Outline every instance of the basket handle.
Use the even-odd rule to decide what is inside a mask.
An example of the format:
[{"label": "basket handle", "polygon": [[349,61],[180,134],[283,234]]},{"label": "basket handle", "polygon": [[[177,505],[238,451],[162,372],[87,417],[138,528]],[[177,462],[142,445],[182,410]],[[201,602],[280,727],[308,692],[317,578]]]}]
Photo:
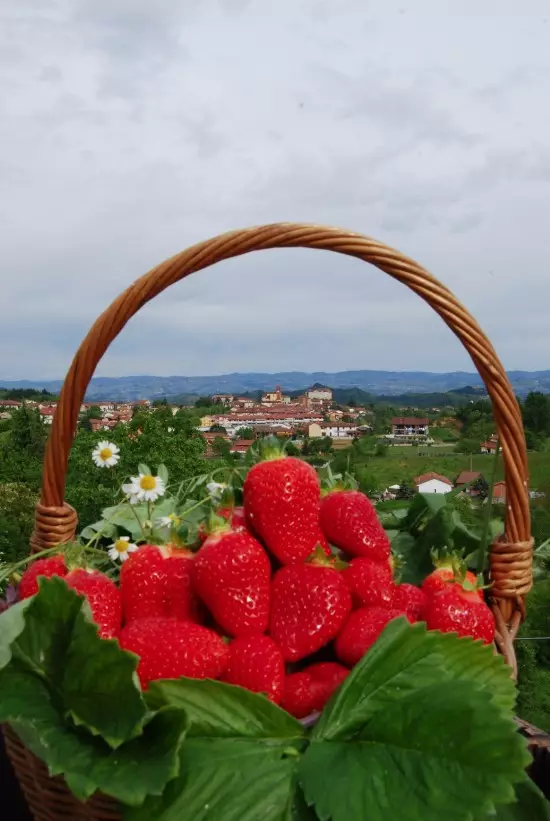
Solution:
[{"label": "basket handle", "polygon": [[253,251],[286,247],[300,247],[327,250],[359,258],[374,265],[405,285],[425,300],[440,316],[467,349],[492,399],[495,421],[503,454],[506,482],[506,514],[505,537],[492,546],[490,566],[499,646],[513,665],[514,659],[512,643],[524,613],[524,597],[532,585],[532,543],[530,532],[527,453],[520,409],[503,367],[493,347],[474,319],[449,290],[418,264],[385,245],[362,235],[338,229],[314,225],[281,223],[230,232],[195,245],[160,264],[139,279],[117,298],[95,323],[82,343],[71,365],[62,389],[45,455],[41,500],[37,506],[35,528],[31,542],[33,552],[71,540],[76,533],[77,519],[75,511],[64,502],[65,481],[69,451],[75,434],[81,403],[96,367],[110,344],[139,309],[169,286],[214,263]]}]

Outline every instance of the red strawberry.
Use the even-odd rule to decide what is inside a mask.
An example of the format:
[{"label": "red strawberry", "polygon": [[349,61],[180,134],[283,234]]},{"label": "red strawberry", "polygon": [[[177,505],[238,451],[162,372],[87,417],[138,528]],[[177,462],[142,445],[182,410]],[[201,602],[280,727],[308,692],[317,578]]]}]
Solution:
[{"label": "red strawberry", "polygon": [[316,472],[312,466],[297,458],[282,456],[278,448],[265,445],[267,460],[254,465],[247,474],[244,484],[244,505],[247,521],[252,530],[283,565],[302,561],[312,553],[318,542],[319,527],[320,487]]},{"label": "red strawberry", "polygon": [[424,612],[427,604],[428,598],[424,590],[411,584],[403,583],[396,586],[394,590],[393,603],[394,608],[404,611],[412,622],[424,620]]},{"label": "red strawberry", "polygon": [[425,610],[425,618],[428,629],[456,633],[462,637],[469,636],[475,639],[480,639],[486,644],[493,643],[495,636],[495,622],[493,614],[488,605],[479,598],[478,591],[467,589],[461,585],[455,583],[446,585],[442,591],[430,597]]},{"label": "red strawberry", "polygon": [[352,595],[353,602],[355,606],[371,607],[376,606],[392,608],[395,586],[392,576],[392,572],[389,562],[383,564],[364,557],[360,557],[352,560],[346,568],[342,571],[342,575]]},{"label": "red strawberry", "polygon": [[144,545],[130,555],[127,561],[122,564],[120,575],[120,585],[122,596],[124,621],[128,623],[138,619],[153,617],[162,617],[166,615],[167,606],[165,557],[159,546],[149,545]]},{"label": "red strawberry", "polygon": [[183,676],[202,679],[207,678],[217,679],[223,672],[227,663],[229,650],[223,640],[214,632],[203,626],[170,618],[148,618],[134,621],[123,628],[120,634],[120,647],[135,654],[140,658],[137,671],[143,689],[147,688],[149,682],[153,680],[178,678]]},{"label": "red strawberry", "polygon": [[351,667],[356,664],[376,641],[390,621],[397,617],[405,615],[402,611],[385,609],[377,607],[363,608],[352,612],[338,636],[335,643],[336,654],[343,663]]},{"label": "red strawberry", "polygon": [[19,599],[25,599],[36,594],[39,589],[38,579],[41,577],[49,578],[53,576],[65,577],[68,572],[63,555],[57,554],[33,561],[27,568],[23,574],[19,586]]},{"label": "red strawberry", "polygon": [[70,572],[66,577],[66,582],[69,587],[85,597],[89,603],[93,619],[99,627],[99,635],[103,638],[113,638],[118,636],[121,627],[122,617],[122,600],[120,590],[112,580],[101,572],[94,570],[79,568]]},{"label": "red strawberry", "polygon": [[233,636],[266,632],[269,618],[271,565],[267,554],[261,545],[246,531],[225,530],[215,533],[209,537],[192,562],[193,570],[193,582],[197,592],[223,630]]},{"label": "red strawberry", "polygon": [[[467,571],[463,561],[456,556],[452,555],[439,559],[435,558],[435,570],[425,578],[422,584],[422,588],[427,595],[430,596],[442,591],[450,584],[461,581],[465,581],[474,586],[476,585],[477,581],[475,574],[470,571]],[[478,594],[479,598],[483,599],[483,592],[478,589]]]},{"label": "red strawberry", "polygon": [[166,575],[166,615],[182,620],[187,620],[197,622],[201,622],[201,604],[195,592],[192,580],[192,564],[195,554],[187,549],[168,546],[169,555],[161,569]]},{"label": "red strawberry", "polygon": [[272,639],[264,635],[255,635],[236,638],[229,646],[229,661],[221,680],[238,685],[254,692],[263,693],[274,703],[280,703],[283,693],[285,674],[284,660],[281,651]]},{"label": "red strawberry", "polygon": [[329,544],[322,531],[319,531],[317,538],[317,545],[319,545],[326,556],[331,557],[333,554]]},{"label": "red strawberry", "polygon": [[349,673],[348,669],[337,663],[327,662],[312,665],[299,672],[286,676],[282,704],[285,709],[296,718],[305,718],[313,713],[322,711],[327,702]]},{"label": "red strawberry", "polygon": [[364,556],[385,564],[390,556],[390,544],[387,535],[378,519],[373,505],[364,493],[354,490],[333,490],[322,498],[320,514],[321,527],[328,541],[352,556]]},{"label": "red strawberry", "polygon": [[310,675],[313,681],[314,705],[315,710],[321,711],[334,692],[342,683],[349,673],[349,669],[336,662],[323,662],[315,664],[309,666],[306,670]]},{"label": "red strawberry", "polygon": [[340,572],[331,567],[311,563],[283,567],[275,574],[272,585],[272,601],[270,621],[270,634],[281,648],[286,661],[297,661],[318,650],[334,638],[343,624],[351,608],[351,596]]},{"label": "red strawberry", "polygon": [[282,707],[295,717],[299,719],[304,718],[315,712],[313,688],[313,681],[311,675],[306,671],[301,671],[286,676],[284,683],[284,690],[282,702]]}]

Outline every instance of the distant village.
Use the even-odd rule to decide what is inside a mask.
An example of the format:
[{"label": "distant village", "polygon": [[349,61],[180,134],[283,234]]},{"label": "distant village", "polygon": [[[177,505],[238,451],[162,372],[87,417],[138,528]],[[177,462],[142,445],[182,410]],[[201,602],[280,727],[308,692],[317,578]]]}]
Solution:
[{"label": "distant village", "polygon": [[[335,405],[332,388],[317,383],[298,397],[286,396],[280,386],[263,394],[259,399],[228,394],[217,394],[211,397],[212,404],[208,413],[201,417],[198,429],[207,443],[207,455],[212,455],[212,444],[217,438],[227,441],[231,453],[244,454],[257,437],[274,435],[297,440],[328,437],[335,448],[346,447],[355,440],[372,433],[373,410],[363,407]],[[148,399],[131,402],[100,401],[83,403],[80,409],[81,419],[86,418],[92,432],[107,432],[120,425],[128,424],[138,410],[155,410],[155,405]],[[376,436],[381,441],[396,447],[422,443],[437,447],[437,441],[430,437],[430,423],[428,418],[402,416],[391,418],[391,428]],[[417,493],[445,493],[462,486],[468,495],[473,496],[480,492],[474,486],[482,474],[465,471],[453,482],[445,476],[432,472],[416,477],[414,483]],[[24,405],[37,409],[44,423],[51,425],[58,404],[52,401],[0,400],[0,419],[9,418],[13,410]],[[495,436],[480,444],[480,453],[494,453],[498,445]],[[505,502],[505,487],[502,481],[496,484],[494,490],[494,500]],[[399,486],[394,485],[387,488],[382,495],[382,499],[393,499],[399,494]],[[174,415],[181,409],[198,409],[194,406],[178,405],[162,405],[170,408]],[[96,413],[96,418],[87,415],[93,407]]]}]

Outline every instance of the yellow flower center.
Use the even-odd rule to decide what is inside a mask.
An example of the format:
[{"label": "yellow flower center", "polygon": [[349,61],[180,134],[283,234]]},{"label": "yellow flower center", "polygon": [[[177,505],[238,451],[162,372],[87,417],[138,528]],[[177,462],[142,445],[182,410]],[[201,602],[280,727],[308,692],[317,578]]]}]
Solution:
[{"label": "yellow flower center", "polygon": [[127,540],[118,539],[114,544],[114,546],[115,550],[119,553],[123,553],[127,552],[129,544]]},{"label": "yellow flower center", "polygon": [[112,451],[109,447],[104,447],[100,452],[100,457],[103,461],[107,461],[109,459],[113,456],[113,452]]},{"label": "yellow flower center", "polygon": [[156,485],[156,478],[150,475],[145,475],[140,478],[140,488],[145,491],[155,490]]}]

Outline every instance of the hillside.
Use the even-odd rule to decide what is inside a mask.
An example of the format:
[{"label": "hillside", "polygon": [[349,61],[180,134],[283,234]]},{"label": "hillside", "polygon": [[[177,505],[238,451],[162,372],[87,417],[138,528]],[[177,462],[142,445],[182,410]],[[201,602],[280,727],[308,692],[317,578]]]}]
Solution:
[{"label": "hillside", "polygon": [[[477,373],[459,371],[446,373],[356,370],[332,373],[320,372],[239,373],[209,376],[170,376],[164,377],[145,375],[118,377],[97,377],[92,380],[87,396],[89,400],[111,399],[118,401],[180,396],[194,397],[222,393],[240,394],[271,389],[279,383],[285,391],[301,391],[315,383],[325,384],[334,389],[347,389],[358,388],[366,393],[389,398],[395,403],[405,394],[443,394],[471,387],[482,388],[482,381]],[[550,394],[550,370],[532,372],[524,371],[510,371],[508,375],[516,392],[522,396],[535,389]],[[0,379],[0,386],[7,389],[31,389],[46,390],[57,395],[63,380],[31,380],[13,381]]]}]

